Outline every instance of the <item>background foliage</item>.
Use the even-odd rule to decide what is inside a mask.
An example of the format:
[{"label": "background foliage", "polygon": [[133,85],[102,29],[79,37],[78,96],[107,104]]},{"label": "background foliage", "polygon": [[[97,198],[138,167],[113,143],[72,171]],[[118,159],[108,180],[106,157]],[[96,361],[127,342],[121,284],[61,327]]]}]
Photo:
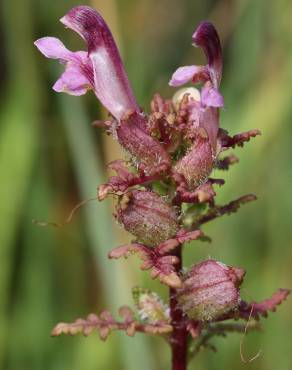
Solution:
[{"label": "background foliage", "polygon": [[[169,352],[161,339],[138,337],[134,340],[119,334],[113,335],[105,345],[93,335],[85,339],[81,337],[52,339],[49,335],[51,329],[58,321],[68,321],[108,307],[113,310],[123,303],[131,304],[130,290],[133,285],[150,286],[166,297],[167,290],[138,271],[136,260],[107,262],[106,252],[122,241],[130,239],[111,220],[109,202],[87,204],[76,216],[71,224],[59,229],[39,227],[31,223],[32,219],[63,222],[72,207],[81,200],[95,196],[97,186],[105,179],[105,162],[120,156],[118,147],[89,124],[104,113],[92,93],[80,98],[58,95],[49,89],[61,69],[56,63],[44,59],[33,46],[34,39],[47,35],[60,37],[68,47],[75,49],[83,46],[77,35],[63,29],[58,19],[78,2],[74,0],[2,0],[0,16],[0,84],[0,171],[1,175],[0,250],[0,369],[11,370],[100,370],[117,368],[131,370],[168,369]],[[186,250],[185,264],[211,256],[227,263],[244,267],[248,270],[242,294],[246,299],[263,299],[279,287],[291,287],[292,230],[291,226],[292,140],[292,53],[291,0],[183,0],[91,0],[90,5],[100,10],[110,25],[120,45],[130,79],[141,105],[147,109],[152,94],[158,90],[166,97],[174,92],[166,86],[170,75],[179,65],[190,64],[203,58],[201,52],[191,47],[191,34],[200,20],[209,19],[215,23],[223,40],[224,57],[223,91],[227,108],[222,115],[222,125],[233,133],[254,128],[262,129],[263,135],[236,152],[241,161],[225,175],[227,183],[220,191],[219,200],[223,202],[249,192],[255,192],[260,200],[240,210],[238,215],[223,218],[204,228],[214,240],[210,247],[197,242]],[[244,345],[247,358],[262,349],[262,355],[252,364],[242,364],[239,353],[239,336],[235,334],[217,342],[218,354],[202,352],[190,369],[225,369],[288,370],[292,368],[291,350],[292,334],[291,299],[264,323],[264,332],[247,335]]]}]

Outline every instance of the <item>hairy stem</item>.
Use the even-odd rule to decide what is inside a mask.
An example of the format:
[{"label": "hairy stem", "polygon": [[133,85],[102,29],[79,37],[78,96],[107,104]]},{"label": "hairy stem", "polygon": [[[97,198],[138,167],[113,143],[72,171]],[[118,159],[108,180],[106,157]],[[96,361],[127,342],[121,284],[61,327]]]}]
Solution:
[{"label": "hairy stem", "polygon": [[[179,308],[176,298],[176,290],[171,288],[170,289],[170,308],[171,322],[174,329],[173,330],[170,341],[172,354],[172,370],[186,370],[187,366],[187,339],[188,335],[184,318],[183,313]],[[180,262],[176,266],[177,271],[180,271],[182,267],[182,247],[180,246],[175,250],[174,255],[178,257]]]}]

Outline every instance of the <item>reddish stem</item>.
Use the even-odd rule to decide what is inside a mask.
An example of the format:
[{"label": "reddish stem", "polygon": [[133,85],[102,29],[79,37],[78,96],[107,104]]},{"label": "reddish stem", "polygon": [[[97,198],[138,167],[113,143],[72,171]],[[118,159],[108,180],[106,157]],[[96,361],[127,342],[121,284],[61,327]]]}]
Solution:
[{"label": "reddish stem", "polygon": [[[171,340],[172,362],[172,370],[186,370],[187,366],[187,341],[188,333],[186,328],[186,324],[184,318],[183,312],[179,309],[177,301],[175,297],[176,295],[176,290],[171,288],[170,289],[170,309],[171,323],[173,327],[173,331],[171,336]],[[177,257],[178,257],[180,262],[176,266],[176,270],[180,271],[182,267],[182,256],[181,245],[172,253]]]}]

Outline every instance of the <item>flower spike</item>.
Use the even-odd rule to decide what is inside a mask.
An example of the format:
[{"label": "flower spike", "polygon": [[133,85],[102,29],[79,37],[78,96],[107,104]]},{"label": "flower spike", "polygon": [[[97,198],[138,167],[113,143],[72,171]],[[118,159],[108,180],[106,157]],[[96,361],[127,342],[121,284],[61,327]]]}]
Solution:
[{"label": "flower spike", "polygon": [[[87,51],[70,52],[57,37],[45,37],[36,41],[35,45],[47,58],[56,59],[65,66],[65,70],[52,89],[58,92],[66,92],[72,95],[83,95],[90,88],[110,113],[110,117],[103,121],[95,121],[93,125],[102,128],[116,139],[127,153],[126,160],[115,159],[108,167],[114,174],[98,188],[98,199],[102,200],[111,195],[115,196],[116,206],[114,216],[121,226],[134,237],[132,241],[112,249],[108,254],[109,259],[127,258],[134,254],[142,261],[140,268],[169,288],[169,301],[166,305],[156,293],[143,288],[133,288],[133,294],[136,310],[124,305],[118,311],[121,319],[115,319],[109,311],[102,311],[99,315],[91,314],[84,319],[78,319],[72,323],[60,323],[52,331],[52,336],[82,334],[86,336],[96,331],[104,341],[112,331],[123,330],[130,337],[137,332],[161,336],[172,348],[172,370],[186,370],[188,360],[203,348],[215,349],[210,340],[215,335],[225,336],[229,332],[246,332],[259,328],[257,321],[275,310],[289,296],[290,290],[281,288],[269,298],[259,302],[244,302],[240,296],[240,289],[245,273],[244,269],[226,265],[214,259],[206,259],[199,263],[192,263],[189,268],[183,264],[183,252],[187,243],[197,240],[208,242],[212,241],[202,230],[205,224],[221,216],[234,213],[244,204],[256,200],[256,195],[248,194],[221,206],[217,204],[215,186],[224,184],[225,180],[213,178],[212,173],[214,168],[226,170],[239,159],[233,154],[226,155],[225,151],[236,146],[241,147],[252,138],[260,134],[260,130],[252,130],[232,136],[219,126],[220,110],[225,104],[219,90],[222,73],[222,52],[219,36],[214,26],[208,21],[201,22],[192,36],[193,45],[203,49],[206,59],[205,64],[179,67],[168,84],[175,87],[188,83],[201,84],[200,88],[188,87],[178,90],[170,100],[155,94],[150,106],[150,115],[140,109],[134,96],[117,47],[110,30],[100,14],[88,6],[77,6],[68,12],[61,20],[64,25],[78,33],[87,45]],[[237,322],[223,322],[230,319],[247,321],[247,325]],[[194,347],[190,342],[191,336],[196,342]]]}]

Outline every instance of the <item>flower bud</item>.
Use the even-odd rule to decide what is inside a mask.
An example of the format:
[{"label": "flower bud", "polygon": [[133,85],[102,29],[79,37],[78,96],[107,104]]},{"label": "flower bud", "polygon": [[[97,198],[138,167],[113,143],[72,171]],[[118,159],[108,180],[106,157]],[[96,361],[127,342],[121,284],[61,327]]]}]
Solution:
[{"label": "flower bud", "polygon": [[139,313],[140,318],[145,321],[151,323],[155,323],[163,321],[169,321],[169,309],[163,302],[159,296],[155,293],[149,290],[138,287],[134,287],[132,290],[132,295],[137,308]]},{"label": "flower bud", "polygon": [[179,228],[177,216],[175,209],[154,192],[134,190],[123,195],[117,207],[117,218],[119,222],[123,224],[124,228],[129,232],[136,236],[138,241],[149,246],[155,246],[173,237],[178,232]]},{"label": "flower bud", "polygon": [[243,269],[227,266],[220,262],[210,259],[197,264],[190,268],[182,278],[183,282],[183,287],[179,289],[177,299],[182,309],[191,319],[203,321],[212,321],[237,308],[240,299],[239,292],[239,287],[243,280],[245,273]]},{"label": "flower bud", "polygon": [[182,101],[185,95],[188,94],[188,96],[198,102],[200,102],[201,97],[200,96],[200,92],[197,88],[193,87],[189,87],[185,88],[182,88],[177,91],[173,96],[172,101],[175,106],[178,106]]}]

